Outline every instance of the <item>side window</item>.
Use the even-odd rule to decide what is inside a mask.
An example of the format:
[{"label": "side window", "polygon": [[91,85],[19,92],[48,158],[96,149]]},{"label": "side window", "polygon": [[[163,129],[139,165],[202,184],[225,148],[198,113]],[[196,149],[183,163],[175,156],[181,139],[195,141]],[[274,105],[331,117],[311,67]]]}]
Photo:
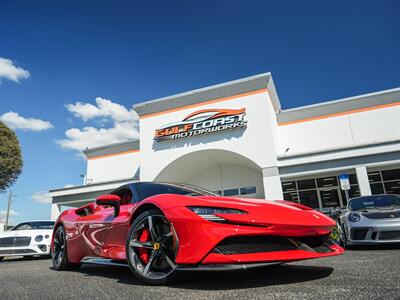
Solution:
[{"label": "side window", "polygon": [[124,187],[118,188],[118,189],[111,192],[111,194],[117,195],[120,197],[121,201],[121,205],[124,205],[132,203],[133,197],[132,193],[129,187],[125,186]]}]

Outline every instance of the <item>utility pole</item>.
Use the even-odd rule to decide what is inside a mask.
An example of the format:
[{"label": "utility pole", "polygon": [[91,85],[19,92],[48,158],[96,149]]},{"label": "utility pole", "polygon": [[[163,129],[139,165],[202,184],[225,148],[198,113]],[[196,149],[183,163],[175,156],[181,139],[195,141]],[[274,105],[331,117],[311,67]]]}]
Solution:
[{"label": "utility pole", "polygon": [[6,217],[5,230],[7,230],[8,226],[10,210],[11,208],[12,198],[18,195],[12,194],[14,193],[10,190],[8,198],[8,204],[7,208]]}]

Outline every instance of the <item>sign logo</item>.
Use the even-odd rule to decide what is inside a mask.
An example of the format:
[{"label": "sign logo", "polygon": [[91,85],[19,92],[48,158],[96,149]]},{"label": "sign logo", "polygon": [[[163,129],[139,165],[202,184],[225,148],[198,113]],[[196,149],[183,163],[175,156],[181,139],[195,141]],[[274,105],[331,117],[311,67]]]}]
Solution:
[{"label": "sign logo", "polygon": [[155,130],[154,140],[158,142],[162,141],[179,139],[184,138],[223,131],[233,129],[247,127],[247,120],[245,120],[246,112],[246,108],[240,109],[206,109],[197,111],[189,115],[181,121],[167,124]]}]

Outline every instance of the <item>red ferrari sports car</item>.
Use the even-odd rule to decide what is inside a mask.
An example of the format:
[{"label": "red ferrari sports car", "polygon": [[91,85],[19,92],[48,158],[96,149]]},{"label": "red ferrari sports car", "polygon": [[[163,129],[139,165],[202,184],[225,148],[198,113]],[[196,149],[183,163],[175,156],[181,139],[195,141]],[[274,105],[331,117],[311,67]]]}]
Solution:
[{"label": "red ferrari sports car", "polygon": [[262,266],[337,255],[342,254],[344,250],[329,239],[329,235],[335,224],[333,220],[321,213],[305,206],[287,201],[269,201],[262,199],[251,199],[223,197],[199,188],[182,184],[154,182],[141,182],[128,184],[96,199],[94,203],[75,209],[67,210],[60,215],[55,225],[52,246],[52,258],[54,269],[61,270],[79,267],[80,263],[128,264],[134,275],[139,279],[149,284],[166,284],[181,271],[190,270],[228,270]]}]

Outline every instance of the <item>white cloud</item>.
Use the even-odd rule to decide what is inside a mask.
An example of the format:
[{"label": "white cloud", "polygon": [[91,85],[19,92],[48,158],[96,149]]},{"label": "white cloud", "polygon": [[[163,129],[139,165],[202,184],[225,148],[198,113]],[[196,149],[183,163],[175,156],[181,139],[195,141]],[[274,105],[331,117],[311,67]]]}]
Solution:
[{"label": "white cloud", "polygon": [[25,79],[29,77],[30,73],[26,70],[20,67],[15,66],[12,60],[0,57],[0,81],[2,78],[6,79],[11,80],[15,82],[19,82],[20,79]]},{"label": "white cloud", "polygon": [[13,129],[20,129],[26,131],[41,131],[49,129],[54,127],[50,122],[39,119],[31,118],[26,118],[13,111],[10,111],[0,116],[0,120]]},{"label": "white cloud", "polygon": [[75,117],[80,118],[85,122],[91,119],[103,117],[102,121],[104,122],[104,117],[109,117],[115,121],[119,122],[130,121],[137,119],[137,115],[135,111],[126,109],[124,106],[116,103],[114,103],[110,100],[99,97],[95,97],[96,105],[89,103],[76,102],[75,104],[67,104],[66,107]]},{"label": "white cloud", "polygon": [[38,192],[34,192],[31,197],[33,200],[42,203],[51,203],[51,199],[52,200],[48,191],[36,191]]},{"label": "white cloud", "polygon": [[[1,210],[0,213],[0,219],[5,219],[7,214],[7,211],[5,210]],[[16,211],[12,209],[10,209],[9,216],[10,217],[19,215],[20,214]]]},{"label": "white cloud", "polygon": [[[70,128],[65,133],[66,138],[61,140],[57,141],[61,147],[80,151],[85,149],[112,143],[121,142],[133,139],[138,139],[139,134],[138,129],[138,114],[132,109],[128,109],[121,105],[100,97],[95,98],[96,104],[78,102],[66,105],[66,108],[76,117],[86,121],[93,119],[97,120],[100,128],[89,126],[82,128]],[[104,128],[108,123],[112,123],[111,127]]]}]

